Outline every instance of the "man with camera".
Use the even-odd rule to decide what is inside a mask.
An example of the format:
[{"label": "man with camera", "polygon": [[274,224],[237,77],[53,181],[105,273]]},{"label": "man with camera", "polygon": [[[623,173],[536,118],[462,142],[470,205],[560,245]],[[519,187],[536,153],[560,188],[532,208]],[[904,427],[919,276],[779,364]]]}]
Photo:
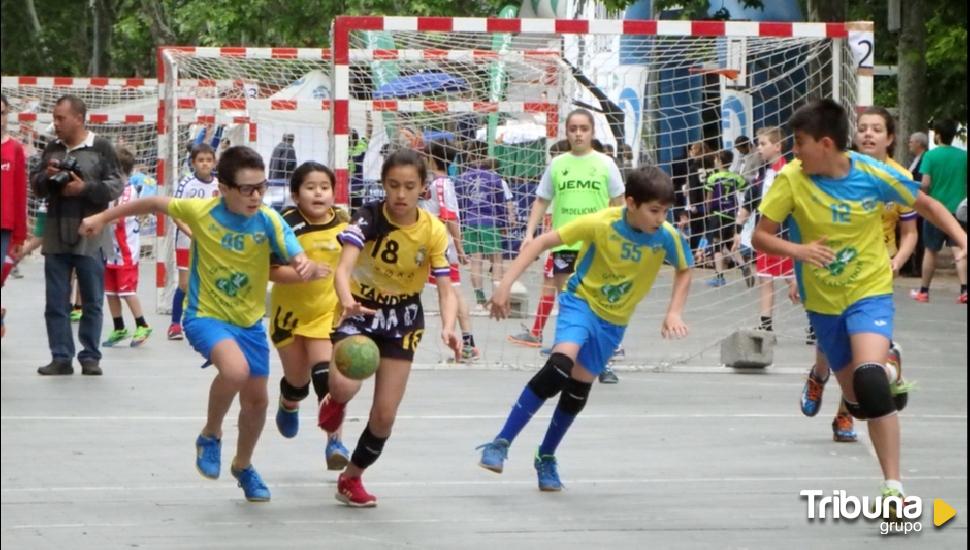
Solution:
[{"label": "man with camera", "polygon": [[105,256],[102,249],[110,246],[110,236],[106,232],[91,238],[81,238],[77,232],[82,218],[104,211],[121,194],[124,184],[114,148],[108,140],[96,135],[85,127],[86,106],[78,96],[64,95],[56,103],[53,111],[54,127],[57,138],[45,147],[40,162],[29,178],[35,195],[48,200],[48,212],[42,246],[45,262],[46,301],[45,318],[52,361],[38,369],[40,375],[70,375],[74,370],[72,365],[75,347],[70,321],[71,273],[76,274],[83,305],[78,337],[83,349],[77,356],[84,375],[100,375],[100,341],[103,316]]}]

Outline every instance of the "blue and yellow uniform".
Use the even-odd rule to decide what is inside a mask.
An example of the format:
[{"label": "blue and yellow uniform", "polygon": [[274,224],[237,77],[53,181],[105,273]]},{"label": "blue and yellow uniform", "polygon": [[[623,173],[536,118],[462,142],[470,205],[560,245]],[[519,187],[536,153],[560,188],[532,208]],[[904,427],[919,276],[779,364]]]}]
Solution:
[{"label": "blue and yellow uniform", "polygon": [[799,291],[822,348],[834,370],[839,370],[852,361],[848,335],[867,332],[880,334],[891,340],[893,326],[892,273],[883,235],[883,216],[887,202],[911,208],[915,202],[919,186],[902,172],[873,158],[849,151],[850,170],[846,177],[838,180],[804,174],[799,160],[785,167],[775,180],[759,209],[765,217],[787,226],[791,242],[809,243],[825,237],[826,243],[835,253],[836,259],[824,268],[796,261],[795,270]]},{"label": "blue and yellow uniform", "polygon": [[417,220],[408,226],[397,226],[389,220],[382,201],[363,205],[352,215],[350,223],[337,239],[345,246],[353,246],[362,249],[351,277],[351,291],[356,300],[364,306],[378,311],[375,315],[361,316],[345,319],[330,337],[334,344],[346,336],[363,333],[372,338],[379,347],[382,357],[411,360],[424,331],[424,318],[420,294],[430,274],[435,277],[449,277],[450,267],[446,255],[448,236],[443,223],[423,209],[417,209]]},{"label": "blue and yellow uniform", "polygon": [[678,270],[689,269],[693,262],[686,239],[667,221],[654,233],[638,232],[626,220],[626,207],[613,207],[575,219],[557,230],[562,241],[567,244],[583,241],[578,253],[575,273],[569,279],[565,291],[559,296],[560,310],[556,328],[556,343],[569,342],[581,345],[577,361],[593,374],[599,374],[622,339],[626,327],[638,304],[650,291],[662,264],[666,261]]},{"label": "blue and yellow uniform", "polygon": [[[316,339],[329,339],[335,319],[339,318],[337,297],[334,288],[334,273],[340,257],[342,247],[336,238],[346,228],[348,216],[345,211],[334,208],[330,214],[330,219],[324,223],[311,224],[297,207],[283,213],[283,219],[292,229],[298,241],[311,261],[332,268],[328,277],[300,283],[274,284],[270,300],[270,339],[278,349],[291,343],[296,335]],[[273,265],[285,265],[275,254],[272,259]]]},{"label": "blue and yellow uniform", "polygon": [[287,260],[303,251],[291,229],[275,211],[264,206],[254,215],[249,217],[231,212],[220,198],[205,199],[172,199],[168,206],[168,214],[186,223],[193,235],[190,251],[188,290],[186,299],[184,330],[193,347],[209,361],[212,348],[227,337],[236,340],[246,357],[251,376],[268,376],[269,352],[266,340],[266,333],[261,321],[265,311],[265,293],[268,281],[270,253]]}]

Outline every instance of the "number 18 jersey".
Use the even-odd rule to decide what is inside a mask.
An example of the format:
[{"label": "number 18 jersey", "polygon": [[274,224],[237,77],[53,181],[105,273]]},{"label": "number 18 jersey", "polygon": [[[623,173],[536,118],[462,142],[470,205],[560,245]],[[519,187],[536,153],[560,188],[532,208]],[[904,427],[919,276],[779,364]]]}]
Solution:
[{"label": "number 18 jersey", "polygon": [[359,208],[353,215],[350,223],[339,237],[340,243],[362,249],[351,278],[351,292],[365,305],[395,305],[404,302],[417,300],[430,274],[436,277],[449,275],[450,269],[446,256],[448,244],[447,233],[443,223],[423,209],[417,209],[417,220],[412,225],[398,226],[391,222],[381,201],[367,204]]}]

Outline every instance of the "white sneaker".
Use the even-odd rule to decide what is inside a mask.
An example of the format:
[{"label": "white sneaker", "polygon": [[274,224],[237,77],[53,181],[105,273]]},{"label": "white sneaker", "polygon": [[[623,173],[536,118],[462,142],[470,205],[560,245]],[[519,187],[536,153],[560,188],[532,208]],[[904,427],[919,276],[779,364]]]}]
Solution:
[{"label": "white sneaker", "polygon": [[489,316],[490,312],[489,308],[484,304],[476,304],[472,309],[471,307],[470,316],[485,317]]}]

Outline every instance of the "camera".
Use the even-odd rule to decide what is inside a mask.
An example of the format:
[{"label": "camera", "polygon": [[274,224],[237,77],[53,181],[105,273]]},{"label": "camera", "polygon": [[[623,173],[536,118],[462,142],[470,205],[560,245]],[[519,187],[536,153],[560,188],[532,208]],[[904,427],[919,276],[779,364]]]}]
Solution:
[{"label": "camera", "polygon": [[55,174],[49,177],[47,181],[51,192],[59,191],[71,181],[71,172],[80,175],[77,159],[72,156],[67,156],[58,162],[58,167],[59,171]]}]

